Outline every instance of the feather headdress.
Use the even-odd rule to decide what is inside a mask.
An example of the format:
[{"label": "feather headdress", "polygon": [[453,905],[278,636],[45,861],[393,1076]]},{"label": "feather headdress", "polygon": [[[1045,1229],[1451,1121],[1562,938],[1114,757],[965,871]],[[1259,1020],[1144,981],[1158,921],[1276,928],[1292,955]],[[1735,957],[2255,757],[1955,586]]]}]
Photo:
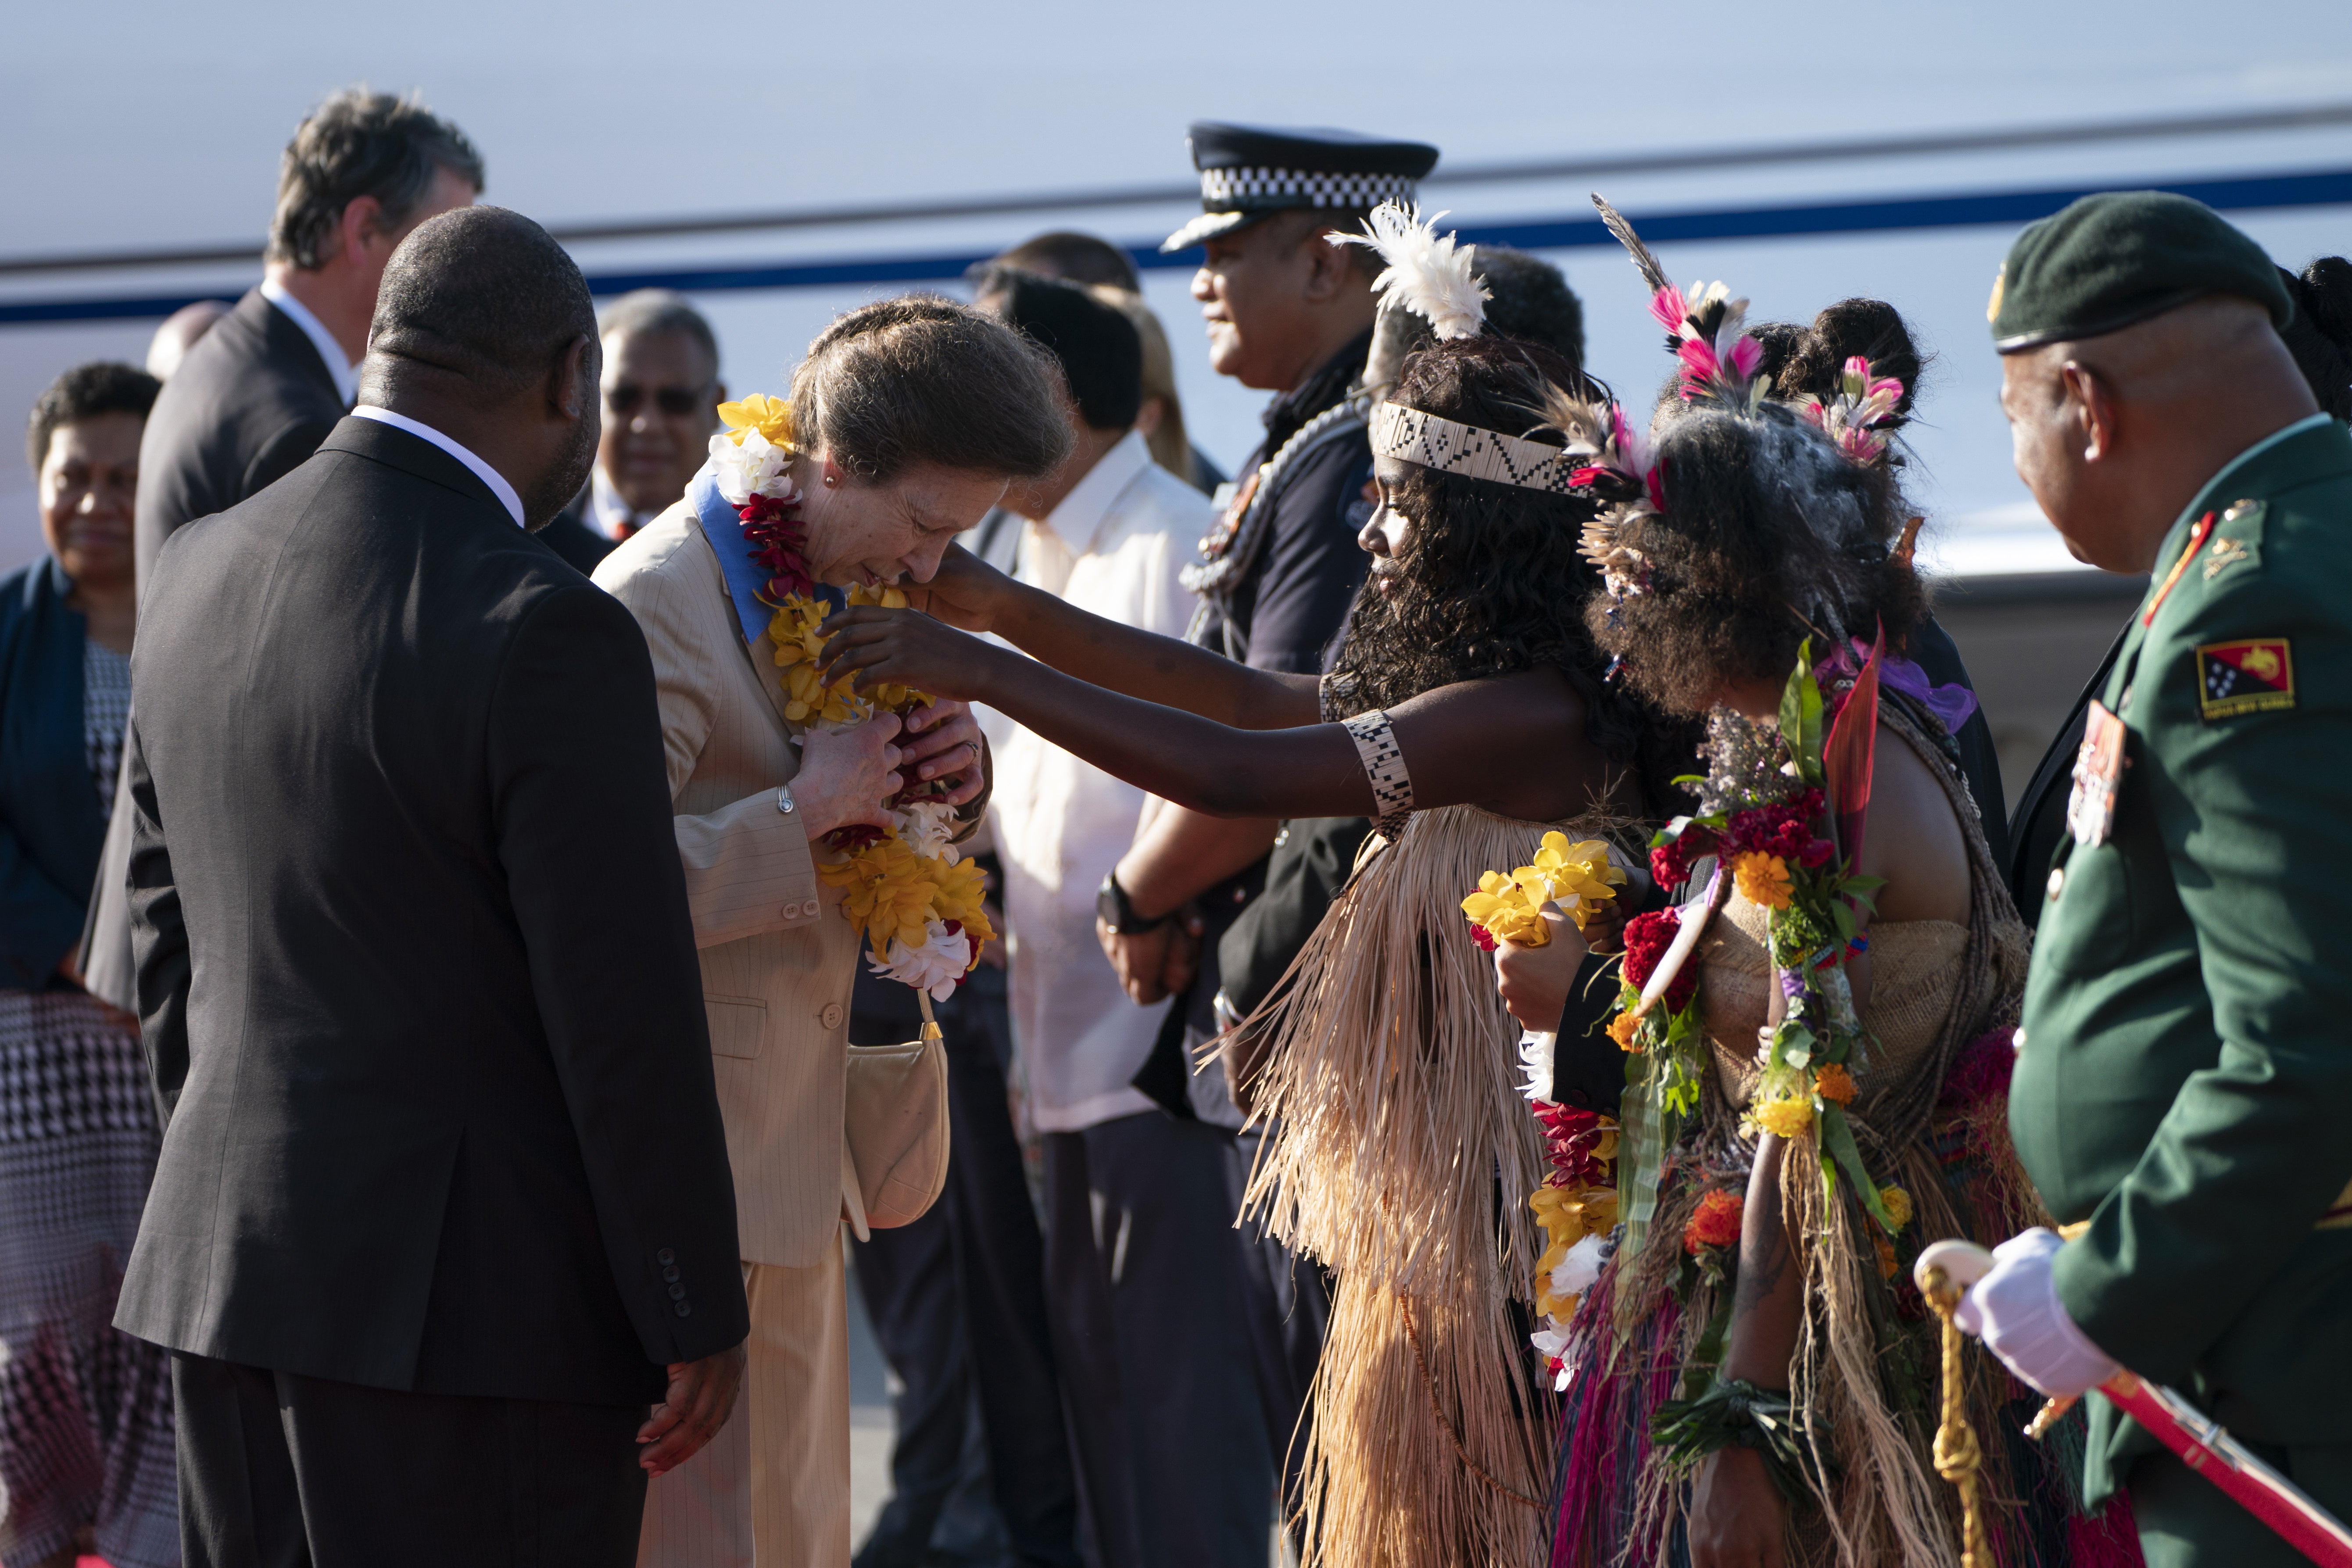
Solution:
[{"label": "feather headdress", "polygon": [[1582,528],[1579,551],[1601,572],[1604,588],[1614,602],[1648,590],[1648,560],[1627,541],[1631,531],[1641,520],[1664,513],[1663,475],[1646,434],[1634,428],[1617,402],[1589,402],[1546,384],[1538,410],[1546,426],[1563,436],[1567,456],[1583,462],[1569,475],[1571,485],[1589,490],[1604,505]]},{"label": "feather headdress", "polygon": [[1899,379],[1877,376],[1870,361],[1856,355],[1844,362],[1839,395],[1827,402],[1808,393],[1796,400],[1799,410],[1808,421],[1824,430],[1845,456],[1858,464],[1874,463],[1885,456],[1890,435],[1878,427],[1893,416],[1906,388]]},{"label": "feather headdress", "polygon": [[1408,207],[1390,200],[1374,208],[1365,220],[1363,235],[1331,234],[1326,237],[1332,245],[1361,244],[1375,250],[1387,265],[1371,285],[1383,308],[1402,308],[1422,315],[1431,322],[1440,341],[1478,336],[1485,327],[1485,302],[1493,297],[1474,269],[1475,246],[1458,246],[1454,233],[1439,237],[1433,226],[1444,211],[1423,220],[1417,205]]},{"label": "feather headdress", "polygon": [[1678,393],[1685,402],[1711,400],[1738,412],[1752,411],[1765,398],[1769,384],[1758,372],[1763,358],[1762,344],[1743,331],[1748,300],[1733,298],[1725,283],[1694,284],[1687,293],[1676,287],[1623,216],[1595,193],[1591,197],[1610,232],[1622,243],[1652,291],[1650,311],[1668,331],[1667,345],[1683,365]]}]

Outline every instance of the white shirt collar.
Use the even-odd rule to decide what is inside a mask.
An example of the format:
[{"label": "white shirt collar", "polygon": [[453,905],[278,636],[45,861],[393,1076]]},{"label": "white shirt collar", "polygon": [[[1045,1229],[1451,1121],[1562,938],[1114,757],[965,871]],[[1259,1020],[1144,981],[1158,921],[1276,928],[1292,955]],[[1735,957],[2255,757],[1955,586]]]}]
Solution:
[{"label": "white shirt collar", "polygon": [[638,512],[621,496],[599,463],[592,471],[590,510],[591,521],[597,531],[610,538],[620,540],[628,537],[623,530],[635,531],[652,521],[658,512]]},{"label": "white shirt collar", "polygon": [[1044,524],[1058,535],[1074,556],[1088,553],[1106,517],[1129,486],[1153,460],[1141,432],[1131,429],[1121,441],[1109,449],[1051,512]]},{"label": "white shirt collar", "polygon": [[260,286],[261,295],[294,322],[309,338],[324,362],[345,407],[355,402],[358,382],[358,369],[350,362],[341,343],[329,332],[310,310],[275,278],[266,278]]},{"label": "white shirt collar", "polygon": [[518,527],[527,527],[519,494],[504,477],[472,451],[438,430],[417,420],[379,406],[362,405],[352,409],[353,416],[379,422],[407,432],[436,447],[458,460],[483,480],[508,510]]}]

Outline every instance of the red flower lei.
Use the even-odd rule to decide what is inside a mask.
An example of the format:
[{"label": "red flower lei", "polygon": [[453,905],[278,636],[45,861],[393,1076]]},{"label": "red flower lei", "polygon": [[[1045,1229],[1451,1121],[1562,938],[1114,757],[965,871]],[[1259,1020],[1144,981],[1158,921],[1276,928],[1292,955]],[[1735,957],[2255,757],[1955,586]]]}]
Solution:
[{"label": "red flower lei", "polygon": [[814,584],[804,559],[805,531],[797,515],[797,506],[755,493],[736,510],[754,563],[770,574],[766,588],[767,601],[772,605],[791,598],[813,596]]}]

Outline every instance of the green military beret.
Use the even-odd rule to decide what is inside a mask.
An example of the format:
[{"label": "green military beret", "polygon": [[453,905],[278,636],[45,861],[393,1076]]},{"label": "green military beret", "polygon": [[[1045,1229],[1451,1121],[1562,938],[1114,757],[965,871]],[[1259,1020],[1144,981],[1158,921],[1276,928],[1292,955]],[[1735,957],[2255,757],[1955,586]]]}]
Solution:
[{"label": "green military beret", "polygon": [[1988,313],[1997,350],[2005,354],[2051,342],[2095,337],[2117,331],[2210,293],[2232,294],[2265,306],[2275,327],[2284,328],[2294,314],[2293,301],[2270,258],[2258,245],[2200,202],[2165,191],[2106,192],[2079,199],[2054,216],[2028,226],[2014,242],[1995,281]]}]

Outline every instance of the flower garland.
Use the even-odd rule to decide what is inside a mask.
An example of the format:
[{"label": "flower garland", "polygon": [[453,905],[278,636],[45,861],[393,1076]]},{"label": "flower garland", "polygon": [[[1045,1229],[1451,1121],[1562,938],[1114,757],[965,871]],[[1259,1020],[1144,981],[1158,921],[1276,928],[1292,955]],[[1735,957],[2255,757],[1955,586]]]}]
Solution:
[{"label": "flower garland", "polygon": [[[984,872],[953,847],[954,808],[930,786],[909,784],[891,804],[889,826],[847,826],[826,836],[826,844],[843,858],[817,866],[819,878],[843,893],[842,909],[870,949],[873,971],[944,1002],[977,962],[981,949],[995,936],[983,909]],[[796,451],[791,406],[784,399],[755,395],[717,406],[726,429],[711,437],[709,448],[717,487],[737,512],[752,561],[769,574],[761,600],[776,610],[769,626],[789,726],[799,735],[815,727],[836,732],[865,722],[879,710],[901,714],[932,700],[926,693],[890,684],[861,696],[848,676],[825,686],[817,674],[829,605],[816,596],[804,555],[805,535],[790,472]],[[851,587],[848,603],[904,609],[908,600],[897,587]]]},{"label": "flower garland", "polygon": [[1571,844],[1561,832],[1546,832],[1532,864],[1506,874],[1490,871],[1482,874],[1479,889],[1463,900],[1461,907],[1472,924],[1473,938],[1484,951],[1494,952],[1499,940],[1531,948],[1549,945],[1550,930],[1539,912],[1546,902],[1558,903],[1581,932],[1626,880],[1626,874],[1610,862],[1606,845],[1596,839]]},{"label": "flower garland", "polygon": [[[1727,869],[1743,895],[1768,910],[1768,946],[1785,1007],[1759,1052],[1759,1082],[1742,1127],[1789,1140],[1818,1136],[1824,1182],[1832,1194],[1842,1168],[1881,1229],[1881,1260],[1908,1219],[1908,1195],[1870,1181],[1847,1117],[1867,1055],[1845,965],[1868,947],[1855,917],[1884,882],[1853,869],[1869,778],[1869,731],[1876,725],[1878,650],[1847,687],[1826,742],[1824,703],[1807,642],[1784,691],[1777,729],[1718,709],[1711,717],[1699,815],[1674,821],[1653,841],[1652,868],[1661,885],[1687,884],[1700,857],[1715,855],[1718,882]],[[1667,936],[1665,926],[1642,930],[1643,916],[1628,925],[1625,980],[1609,1031],[1631,1052],[1667,1058],[1664,1070],[1629,1069],[1627,1121],[1654,1128],[1632,1152],[1638,1168],[1623,1179],[1655,1191],[1656,1168],[1682,1118],[1695,1110],[1702,1059],[1696,972],[1678,973],[1663,1009],[1638,1014],[1639,998]]]},{"label": "flower garland", "polygon": [[[1564,1360],[1570,1322],[1583,1294],[1598,1278],[1602,1265],[1602,1242],[1617,1224],[1617,1195],[1609,1176],[1617,1151],[1618,1125],[1612,1118],[1544,1099],[1552,1084],[1555,1036],[1528,1030],[1519,1050],[1528,1079],[1523,1089],[1544,1132],[1551,1172],[1528,1201],[1547,1243],[1536,1268],[1538,1324],[1529,1340],[1555,1379],[1555,1389],[1566,1389],[1573,1372]],[[1557,830],[1546,833],[1531,862],[1507,874],[1488,871],[1461,905],[1478,947],[1492,952],[1502,940],[1525,947],[1548,946],[1551,933],[1540,912],[1545,903],[1555,903],[1584,931],[1628,880],[1600,839],[1572,842]]]}]

